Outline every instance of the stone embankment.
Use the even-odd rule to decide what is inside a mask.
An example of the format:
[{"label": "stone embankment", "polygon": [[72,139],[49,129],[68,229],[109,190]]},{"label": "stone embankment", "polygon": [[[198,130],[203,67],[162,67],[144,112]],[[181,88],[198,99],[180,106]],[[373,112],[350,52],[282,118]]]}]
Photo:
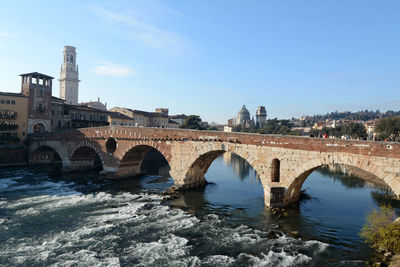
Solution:
[{"label": "stone embankment", "polygon": [[0,145],[0,166],[10,166],[23,165],[27,164],[27,150],[25,146],[23,145]]}]

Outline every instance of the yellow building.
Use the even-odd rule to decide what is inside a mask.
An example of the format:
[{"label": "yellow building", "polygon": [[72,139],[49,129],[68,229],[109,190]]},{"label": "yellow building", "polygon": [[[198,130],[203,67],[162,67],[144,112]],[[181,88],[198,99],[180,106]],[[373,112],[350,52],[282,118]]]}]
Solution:
[{"label": "yellow building", "polygon": [[28,119],[27,111],[28,107],[28,100],[29,98],[21,94],[17,93],[0,92],[0,143],[11,143],[18,144],[23,142],[26,138]]},{"label": "yellow building", "polygon": [[112,126],[134,126],[134,119],[118,112],[109,112],[108,119],[109,125]]},{"label": "yellow building", "polygon": [[169,124],[169,118],[167,114],[166,116],[167,109],[158,109],[157,108],[158,112],[149,112],[138,110],[134,110],[127,108],[115,107],[109,110],[113,112],[118,112],[127,116],[133,119],[134,121],[134,126],[143,127],[151,127],[168,128]]}]

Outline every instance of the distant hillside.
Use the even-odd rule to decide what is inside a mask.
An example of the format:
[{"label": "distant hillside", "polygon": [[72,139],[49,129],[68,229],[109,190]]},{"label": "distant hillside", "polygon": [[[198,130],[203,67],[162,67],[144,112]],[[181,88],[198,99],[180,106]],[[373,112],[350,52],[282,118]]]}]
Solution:
[{"label": "distant hillside", "polygon": [[394,111],[380,112],[379,110],[375,111],[374,111],[364,110],[366,111],[361,111],[353,112],[349,111],[341,112],[336,111],[322,115],[304,116],[303,119],[305,116],[305,123],[302,123],[308,125],[312,124],[316,122],[330,120],[360,120],[365,121],[382,118],[383,117],[396,116],[400,116],[400,111]]}]

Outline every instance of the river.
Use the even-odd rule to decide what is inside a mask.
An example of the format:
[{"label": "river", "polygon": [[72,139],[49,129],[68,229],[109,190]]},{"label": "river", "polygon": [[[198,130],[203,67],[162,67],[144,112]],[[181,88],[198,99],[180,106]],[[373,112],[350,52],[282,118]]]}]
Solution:
[{"label": "river", "polygon": [[[155,170],[152,175],[119,180],[100,180],[96,172],[88,172],[64,174],[51,166],[0,168],[0,262],[1,266],[32,265],[83,266],[307,266],[364,266],[372,252],[358,236],[364,223],[366,212],[388,200],[387,189],[370,184],[343,172],[339,166],[321,168],[313,172],[301,187],[309,197],[280,213],[275,214],[264,207],[263,188],[254,171],[245,161],[235,155],[225,154],[213,162],[205,177],[211,183],[204,189],[184,192],[178,199],[165,202],[158,193],[174,183],[168,176],[165,166]],[[289,235],[290,231],[299,231],[301,238],[294,238]]]}]

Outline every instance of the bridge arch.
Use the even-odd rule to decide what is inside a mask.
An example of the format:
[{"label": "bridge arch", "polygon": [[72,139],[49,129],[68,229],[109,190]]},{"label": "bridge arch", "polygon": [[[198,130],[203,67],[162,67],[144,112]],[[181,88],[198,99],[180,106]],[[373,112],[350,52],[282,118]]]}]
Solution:
[{"label": "bridge arch", "polygon": [[183,169],[181,179],[176,181],[176,185],[181,188],[193,188],[203,186],[207,183],[205,177],[204,177],[213,161],[219,156],[226,152],[230,152],[235,154],[245,160],[256,171],[259,176],[264,188],[265,188],[265,179],[263,179],[264,173],[262,166],[258,166],[255,160],[252,155],[245,150],[238,146],[233,146],[222,144],[221,145],[209,146],[204,147],[192,156],[190,161],[187,163],[185,168]]},{"label": "bridge arch", "polygon": [[104,165],[104,156],[102,151],[100,145],[93,144],[92,142],[85,141],[80,143],[73,148],[69,157],[69,166],[68,166],[70,170],[91,169],[102,169]]},{"label": "bridge arch", "polygon": [[164,161],[168,164],[168,169],[170,169],[170,162],[171,158],[166,152],[164,148],[153,142],[145,142],[135,142],[126,147],[124,151],[120,155],[119,160],[119,164],[117,170],[117,176],[120,178],[140,175],[145,173],[142,169],[142,165],[145,159],[150,156],[157,160]]},{"label": "bridge arch", "polygon": [[400,192],[396,192],[396,184],[391,174],[385,175],[384,170],[372,162],[372,160],[364,157],[349,156],[344,158],[333,155],[327,155],[326,157],[310,160],[301,165],[293,175],[289,176],[287,180],[289,185],[283,196],[282,203],[285,206],[299,200],[302,185],[312,172],[320,167],[335,164],[351,167],[352,169],[357,171],[361,178],[366,178],[372,181],[376,181],[377,183],[386,184],[398,196]]},{"label": "bridge arch", "polygon": [[29,164],[41,164],[58,163],[62,164],[63,162],[62,154],[55,148],[49,145],[42,145],[35,148],[33,148],[29,154],[29,159],[28,157]]}]

